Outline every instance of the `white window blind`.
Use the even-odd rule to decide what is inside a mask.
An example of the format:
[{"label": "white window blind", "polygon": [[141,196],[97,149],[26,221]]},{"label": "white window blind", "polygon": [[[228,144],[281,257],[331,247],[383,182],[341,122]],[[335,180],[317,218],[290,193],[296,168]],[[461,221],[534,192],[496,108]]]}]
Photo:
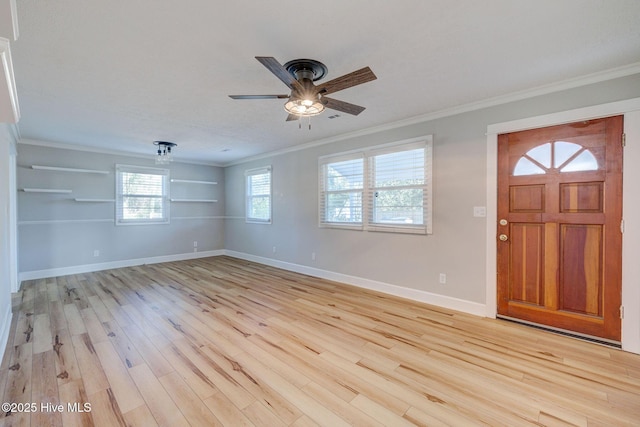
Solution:
[{"label": "white window blind", "polygon": [[341,156],[332,156],[321,160],[320,166],[321,170],[320,177],[320,221],[321,225],[345,226],[351,228],[361,228],[363,223],[364,160],[361,152],[349,155]]},{"label": "white window blind", "polygon": [[319,207],[320,227],[330,227],[353,228],[375,231],[427,234],[431,232],[431,136],[383,146],[372,147],[361,151],[322,157],[319,162],[320,191],[319,198]]},{"label": "white window blind", "polygon": [[169,178],[169,169],[148,168],[135,166],[116,165],[116,225],[135,224],[164,224],[169,223],[169,190],[168,186]]},{"label": "white window blind", "polygon": [[394,148],[394,151],[384,150],[375,150],[370,153],[369,160],[369,191],[368,195],[369,229],[381,231],[410,232],[428,232],[425,228],[425,208],[428,208],[428,197],[429,193],[426,187],[427,180],[426,173],[425,145],[418,146],[410,145]]},{"label": "white window blind", "polygon": [[246,187],[246,222],[271,223],[271,214],[272,210],[271,201],[271,166],[267,167],[249,170],[245,171]]}]

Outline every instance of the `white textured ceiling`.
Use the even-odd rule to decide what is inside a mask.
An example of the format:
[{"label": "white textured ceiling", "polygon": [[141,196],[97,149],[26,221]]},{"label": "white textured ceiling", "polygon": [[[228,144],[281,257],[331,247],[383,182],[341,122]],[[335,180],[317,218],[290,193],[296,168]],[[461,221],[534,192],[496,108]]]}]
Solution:
[{"label": "white textured ceiling", "polygon": [[[325,0],[321,2],[237,0],[231,1],[198,0],[174,1],[163,0],[107,1],[67,0],[22,0],[18,2],[19,39],[11,45],[21,113],[19,127],[22,138],[118,150],[133,153],[152,153],[154,139],[177,142],[176,158],[221,164],[426,114],[634,64],[640,63],[640,0],[628,0]],[[283,84],[253,57],[271,55],[283,63],[300,57],[321,60],[330,69],[326,81],[369,65],[379,79],[330,95],[337,99],[368,107],[361,115],[328,119],[334,112],[330,110],[312,119],[312,129],[285,120],[284,100],[232,100],[226,95],[289,93]]]}]

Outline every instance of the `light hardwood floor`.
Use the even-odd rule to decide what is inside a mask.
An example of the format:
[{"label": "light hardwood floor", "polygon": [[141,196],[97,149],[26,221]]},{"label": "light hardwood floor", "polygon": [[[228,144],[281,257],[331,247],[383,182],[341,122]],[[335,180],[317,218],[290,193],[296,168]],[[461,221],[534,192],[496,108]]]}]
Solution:
[{"label": "light hardwood floor", "polygon": [[[2,402],[35,403],[35,412],[2,413],[2,425],[61,426],[119,425],[210,426],[314,426],[488,425],[493,426],[545,425],[610,426],[640,425],[640,356],[498,320],[480,318],[227,257],[218,257],[112,270],[26,282],[15,298],[10,340],[0,370]],[[88,410],[79,413],[67,404]],[[61,403],[62,411],[52,411]]]}]

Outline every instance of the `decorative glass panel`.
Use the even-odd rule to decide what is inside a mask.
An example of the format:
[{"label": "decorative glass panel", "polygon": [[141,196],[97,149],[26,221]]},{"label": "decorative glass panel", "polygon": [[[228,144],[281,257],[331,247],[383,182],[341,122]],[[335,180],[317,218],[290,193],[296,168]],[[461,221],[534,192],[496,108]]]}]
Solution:
[{"label": "decorative glass panel", "polygon": [[546,143],[535,147],[527,152],[526,155],[530,158],[536,161],[541,164],[546,168],[551,168],[551,143]]},{"label": "decorative glass panel", "polygon": [[548,142],[535,147],[526,152],[518,161],[514,169],[513,175],[518,176],[546,174],[548,170],[552,169],[551,164],[553,158],[553,169],[562,172],[572,172],[598,170],[598,162],[594,155],[587,149],[578,144],[564,141],[556,141],[552,144]]},{"label": "decorative glass panel", "polygon": [[580,145],[573,143],[561,141],[556,141],[554,145],[554,168],[558,168],[562,166],[569,158],[578,152],[582,148]]},{"label": "decorative glass panel", "polygon": [[562,172],[570,172],[585,171],[598,170],[598,164],[597,160],[593,154],[589,151],[585,150],[560,170]]},{"label": "decorative glass panel", "polygon": [[513,175],[516,176],[532,175],[545,174],[546,172],[541,168],[525,157],[520,158],[515,167]]}]

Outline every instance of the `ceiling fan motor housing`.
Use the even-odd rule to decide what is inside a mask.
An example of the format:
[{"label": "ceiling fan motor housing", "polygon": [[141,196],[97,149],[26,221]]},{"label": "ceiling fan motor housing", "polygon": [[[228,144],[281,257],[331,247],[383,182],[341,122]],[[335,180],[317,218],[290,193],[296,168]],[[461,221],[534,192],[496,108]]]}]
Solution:
[{"label": "ceiling fan motor housing", "polygon": [[327,74],[328,70],[324,64],[318,61],[310,59],[295,59],[284,64],[284,68],[299,81],[303,79],[308,79],[312,81],[317,81],[323,78]]}]

